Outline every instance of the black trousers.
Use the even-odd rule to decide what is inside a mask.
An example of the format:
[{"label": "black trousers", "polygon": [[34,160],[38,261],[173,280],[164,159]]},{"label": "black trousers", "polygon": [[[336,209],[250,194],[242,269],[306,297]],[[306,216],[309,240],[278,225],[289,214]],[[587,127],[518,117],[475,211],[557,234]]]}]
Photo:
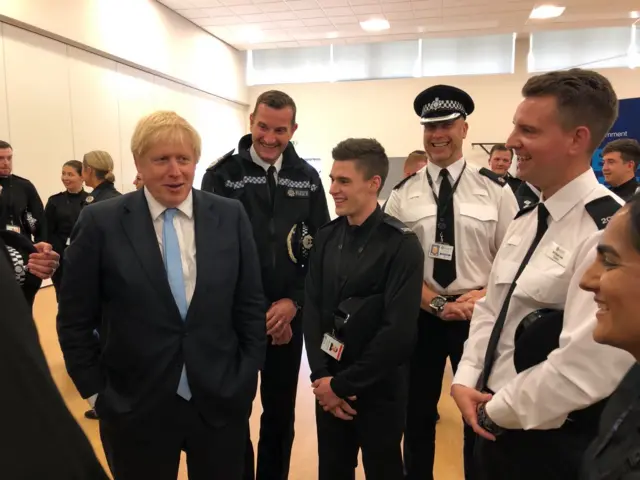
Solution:
[{"label": "black trousers", "polygon": [[331,412],[325,412],[316,401],[316,416],[319,462],[319,480],[355,480],[355,470],[357,466],[358,452],[362,449],[362,460],[367,480],[403,480],[403,470],[401,445],[406,409],[406,381],[403,385],[378,397],[363,398],[350,403],[358,414],[351,420],[347,421],[336,418]]},{"label": "black trousers", "polygon": [[[186,451],[189,480],[241,480],[243,472],[243,457],[245,449],[247,423],[244,418],[220,428],[214,428],[204,421],[193,404],[176,395],[144,419],[125,423],[124,421],[100,418],[100,434],[108,463],[115,480],[138,480],[142,479],[165,480],[175,480],[178,474],[181,451]],[[98,399],[98,413],[100,414],[100,399]]]},{"label": "black trousers", "polygon": [[476,465],[475,478],[481,480],[578,480],[582,458],[587,448],[596,435],[564,428],[554,430],[508,431],[499,436],[495,442],[478,437],[475,443],[475,461]]},{"label": "black trousers", "polygon": [[[406,479],[411,480],[434,480],[433,472],[435,455],[436,426],[438,413],[437,408],[441,394],[443,377],[448,356],[455,373],[462,356],[464,343],[468,337],[470,323],[466,321],[445,321],[421,309],[418,326],[418,340],[410,362],[409,393],[404,441],[404,456]],[[464,424],[464,460],[466,480],[476,480],[473,476],[473,443],[476,436],[472,429]]]},{"label": "black trousers", "polygon": [[246,443],[244,480],[284,480],[288,479],[292,446],[294,438],[295,406],[303,344],[302,317],[300,312],[291,323],[293,335],[289,344],[277,346],[268,344],[265,364],[260,377],[260,392],[263,411],[261,418],[257,457],[257,467],[254,474],[254,450],[250,437]]}]

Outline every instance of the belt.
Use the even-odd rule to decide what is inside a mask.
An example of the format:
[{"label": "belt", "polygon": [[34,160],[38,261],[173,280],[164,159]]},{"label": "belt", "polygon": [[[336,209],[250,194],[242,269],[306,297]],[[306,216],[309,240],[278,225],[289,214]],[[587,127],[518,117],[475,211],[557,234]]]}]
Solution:
[{"label": "belt", "polygon": [[440,295],[448,301],[450,302],[455,301],[463,295],[461,294],[457,294],[459,295]]}]

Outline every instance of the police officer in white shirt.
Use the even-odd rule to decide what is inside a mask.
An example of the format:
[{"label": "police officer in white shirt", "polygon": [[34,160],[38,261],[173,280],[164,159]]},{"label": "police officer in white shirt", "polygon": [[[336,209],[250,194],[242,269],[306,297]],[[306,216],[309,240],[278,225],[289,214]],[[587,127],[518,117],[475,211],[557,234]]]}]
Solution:
[{"label": "police officer in white shirt", "polygon": [[595,343],[592,337],[597,307],[592,294],[581,290],[578,285],[583,272],[593,261],[600,232],[623,201],[598,183],[590,166],[591,156],[616,119],[618,101],[610,82],[599,73],[578,69],[553,72],[531,78],[522,89],[524,99],[515,111],[513,131],[507,143],[518,155],[520,178],[541,188],[541,202],[523,209],[512,223],[492,267],[487,296],[476,304],[469,337],[453,383],[452,394],[466,420],[477,434],[475,456],[477,477],[481,480],[577,480],[581,455],[595,435],[600,408],[635,360],[626,352]]},{"label": "police officer in white shirt", "polygon": [[[398,184],[391,194],[385,208],[386,213],[398,218],[417,234],[425,252],[424,280],[417,346],[412,357],[405,437],[405,469],[409,480],[433,479],[437,410],[447,356],[455,372],[461,357],[464,343],[469,333],[469,322],[477,299],[483,296],[494,257],[518,208],[514,194],[502,178],[487,169],[468,164],[462,153],[463,141],[467,133],[466,117],[474,111],[474,102],[466,92],[452,86],[436,85],[417,95],[413,108],[424,126],[424,147],[430,158],[427,166]],[[474,433],[468,428],[465,443],[465,460],[472,460]],[[471,472],[467,469],[467,479],[471,478]]]}]

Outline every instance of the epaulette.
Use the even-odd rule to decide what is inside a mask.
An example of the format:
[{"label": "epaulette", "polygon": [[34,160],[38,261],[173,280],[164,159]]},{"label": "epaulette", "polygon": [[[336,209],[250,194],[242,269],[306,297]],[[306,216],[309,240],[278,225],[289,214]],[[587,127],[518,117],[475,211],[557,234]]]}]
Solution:
[{"label": "epaulette", "polygon": [[507,184],[506,180],[489,169],[483,167],[479,169],[479,173],[484,176],[488,178],[502,187],[506,185],[508,185]]},{"label": "epaulette", "polygon": [[400,232],[404,235],[412,234],[414,232],[397,218],[390,215],[385,214],[383,221],[387,224]]},{"label": "epaulette", "polygon": [[328,227],[332,225],[334,225],[338,222],[344,217],[341,216],[337,216],[335,219],[331,220],[328,222],[319,227],[318,230],[319,231]]},{"label": "epaulette", "polygon": [[396,190],[400,188],[410,179],[416,175],[417,175],[417,172],[408,176],[403,179],[397,184],[393,187],[393,190]]},{"label": "epaulette", "polygon": [[217,167],[227,160],[232,157],[235,151],[235,148],[225,154],[221,157],[215,160],[211,163],[207,169],[207,170],[211,170]]},{"label": "epaulette", "polygon": [[607,225],[612,217],[622,206],[612,197],[607,195],[588,202],[585,206],[586,211],[596,224],[598,230],[603,230]]},{"label": "epaulette", "polygon": [[540,202],[536,202],[532,204],[527,206],[526,206],[519,210],[514,219],[516,219],[532,211],[538,206]]}]

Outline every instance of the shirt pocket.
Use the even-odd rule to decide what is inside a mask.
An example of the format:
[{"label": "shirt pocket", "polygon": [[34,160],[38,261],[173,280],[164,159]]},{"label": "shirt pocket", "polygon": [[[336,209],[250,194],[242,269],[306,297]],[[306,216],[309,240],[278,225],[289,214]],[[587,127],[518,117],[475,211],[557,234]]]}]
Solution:
[{"label": "shirt pocket", "polygon": [[412,202],[408,203],[406,208],[403,209],[403,214],[401,220],[409,226],[418,222],[425,219],[429,219],[436,216],[437,212],[437,208],[435,204],[419,205],[411,205]]},{"label": "shirt pocket", "polygon": [[564,305],[569,285],[569,279],[563,275],[550,273],[541,270],[532,265],[527,265],[518,280],[516,288],[535,301],[535,303],[545,307],[552,307]]},{"label": "shirt pocket", "polygon": [[465,203],[460,203],[458,209],[460,217],[458,223],[462,226],[461,237],[457,243],[460,248],[478,250],[488,250],[489,243],[493,243],[498,217],[498,210],[492,205],[487,204]]}]

